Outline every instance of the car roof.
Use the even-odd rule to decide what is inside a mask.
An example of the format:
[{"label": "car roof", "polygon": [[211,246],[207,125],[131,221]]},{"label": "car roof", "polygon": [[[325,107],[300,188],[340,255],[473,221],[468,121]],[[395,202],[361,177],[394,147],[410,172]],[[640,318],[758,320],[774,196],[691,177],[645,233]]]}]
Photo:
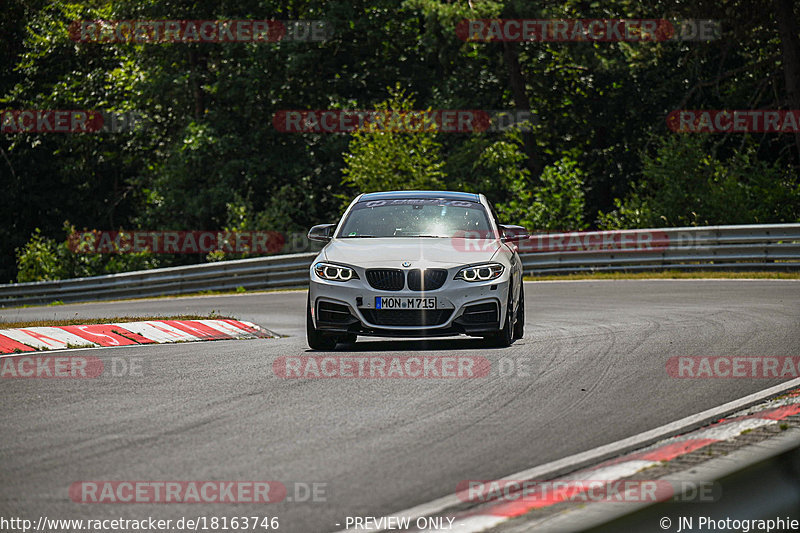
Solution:
[{"label": "car roof", "polygon": [[467,201],[480,203],[480,198],[478,194],[450,191],[422,191],[412,190],[410,191],[392,191],[368,193],[362,195],[358,200],[358,202],[378,200],[381,199],[439,199]]}]

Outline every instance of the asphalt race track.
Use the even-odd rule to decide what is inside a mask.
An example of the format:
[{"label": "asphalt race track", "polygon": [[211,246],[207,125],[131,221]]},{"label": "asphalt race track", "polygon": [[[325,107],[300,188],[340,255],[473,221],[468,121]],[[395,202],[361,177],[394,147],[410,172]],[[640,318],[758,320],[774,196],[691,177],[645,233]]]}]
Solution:
[{"label": "asphalt race track", "polygon": [[[454,492],[459,480],[492,479],[621,439],[781,383],[773,379],[673,379],[664,370],[668,357],[685,355],[800,356],[800,281],[699,280],[655,281],[544,282],[526,283],[526,336],[508,349],[488,348],[479,339],[391,340],[362,338],[351,349],[362,355],[467,355],[487,357],[492,365],[489,377],[474,379],[280,379],[273,374],[272,362],[280,356],[309,355],[304,336],[305,291],[149,300],[0,310],[5,320],[172,314],[216,311],[254,322],[287,338],[225,341],[71,351],[102,357],[143,357],[142,375],[78,380],[0,379],[0,515],[31,518],[170,518],[206,516],[278,516],[281,531],[335,531],[343,528],[345,516],[383,516]],[[294,483],[325,483],[325,501],[266,504],[78,504],[68,498],[69,485],[80,480],[277,480],[285,483],[292,498]],[[500,362],[516,370],[501,375]]]}]

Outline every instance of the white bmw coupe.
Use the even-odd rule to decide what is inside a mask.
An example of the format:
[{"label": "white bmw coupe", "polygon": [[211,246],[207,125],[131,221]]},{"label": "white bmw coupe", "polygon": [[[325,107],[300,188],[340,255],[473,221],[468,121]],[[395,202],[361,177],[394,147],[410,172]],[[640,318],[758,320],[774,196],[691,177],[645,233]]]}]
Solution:
[{"label": "white bmw coupe", "polygon": [[482,194],[436,191],[394,191],[359,195],[348,207],[339,223],[313,226],[307,235],[310,240],[329,242],[311,264],[306,323],[308,345],[314,350],[331,350],[338,342],[353,343],[359,335],[394,337],[447,336],[461,334],[490,338],[495,345],[506,346],[522,336],[525,318],[521,260],[513,243],[527,236],[524,228],[499,224],[493,209]]}]

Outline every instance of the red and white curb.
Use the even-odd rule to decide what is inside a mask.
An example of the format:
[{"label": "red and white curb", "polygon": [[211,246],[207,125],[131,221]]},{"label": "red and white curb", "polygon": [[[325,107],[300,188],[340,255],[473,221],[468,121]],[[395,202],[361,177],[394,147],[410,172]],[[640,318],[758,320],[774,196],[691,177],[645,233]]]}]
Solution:
[{"label": "red and white curb", "polygon": [[[556,481],[571,481],[602,480],[606,482],[614,482],[633,475],[646,468],[658,465],[662,462],[669,461],[709,445],[734,438],[745,431],[777,423],[781,420],[800,413],[800,389],[792,392],[790,397],[777,402],[772,402],[756,412],[722,419],[707,427],[682,435],[663,440],[649,447],[574,473]],[[487,505],[479,509],[455,514],[452,531],[464,533],[478,532],[493,528],[512,518],[521,516],[535,509],[540,509],[552,506],[569,500],[570,495],[559,497],[505,500]]]},{"label": "red and white curb", "polygon": [[217,340],[268,338],[275,337],[275,334],[250,322],[227,319],[207,320],[154,320],[133,322],[101,324],[0,329],[0,354],[6,354],[75,348],[103,347]]}]

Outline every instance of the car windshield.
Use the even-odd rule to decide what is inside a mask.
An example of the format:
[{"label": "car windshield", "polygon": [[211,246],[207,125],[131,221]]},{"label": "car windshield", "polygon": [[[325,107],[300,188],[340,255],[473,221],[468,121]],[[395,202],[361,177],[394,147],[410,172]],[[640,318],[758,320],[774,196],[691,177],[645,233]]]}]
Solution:
[{"label": "car windshield", "polygon": [[449,237],[486,238],[492,231],[486,211],[482,204],[466,201],[458,201],[438,199],[396,199],[360,202],[355,204],[345,220],[339,233],[339,238],[398,237]]}]

